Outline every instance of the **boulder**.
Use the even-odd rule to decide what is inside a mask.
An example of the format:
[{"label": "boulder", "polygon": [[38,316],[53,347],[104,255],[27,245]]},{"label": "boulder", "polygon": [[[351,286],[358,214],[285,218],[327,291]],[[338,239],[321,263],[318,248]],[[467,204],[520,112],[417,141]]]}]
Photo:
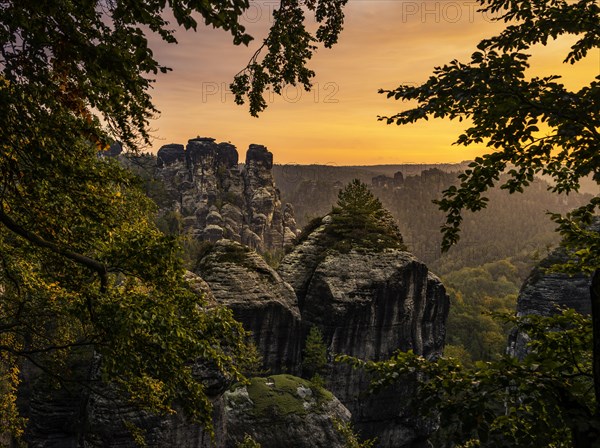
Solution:
[{"label": "boulder", "polygon": [[350,419],[350,413],[334,395],[306,380],[289,375],[276,375],[263,378],[252,378],[249,385],[238,385],[224,394],[226,424],[227,428],[227,448],[235,448],[247,433],[264,448],[280,448],[284,447],[305,448],[343,448],[347,446],[343,436],[336,428],[336,424],[345,423]]}]

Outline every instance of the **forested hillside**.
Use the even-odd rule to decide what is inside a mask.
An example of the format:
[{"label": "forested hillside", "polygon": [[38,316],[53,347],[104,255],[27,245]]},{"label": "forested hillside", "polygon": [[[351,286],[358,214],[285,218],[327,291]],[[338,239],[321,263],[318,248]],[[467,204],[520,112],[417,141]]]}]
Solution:
[{"label": "forested hillside", "polygon": [[446,253],[442,254],[440,226],[444,223],[444,215],[431,200],[441,197],[443,190],[458,183],[456,171],[444,171],[450,169],[458,169],[463,165],[400,165],[364,167],[304,166],[274,166],[276,182],[282,193],[282,200],[292,202],[299,225],[305,225],[311,218],[329,213],[340,188],[354,176],[370,184],[372,191],[396,220],[408,249],[427,264],[444,282],[452,301],[447,330],[447,354],[460,358],[465,364],[470,365],[473,361],[494,359],[504,352],[508,329],[490,316],[489,312],[514,312],[519,288],[533,267],[560,240],[554,225],[546,212],[566,212],[587,202],[591,197],[587,194],[556,195],[548,190],[549,183],[537,178],[524,193],[510,195],[506,190],[494,189],[489,192],[490,199],[488,207],[476,214],[466,214],[462,226],[461,242]]},{"label": "forested hillside", "polygon": [[[275,181],[282,194],[282,200],[293,204],[298,224],[303,227],[311,218],[328,213],[335,202],[339,189],[353,178],[358,178],[370,184],[373,192],[396,219],[408,248],[440,274],[509,257],[518,257],[515,261],[521,275],[525,276],[533,263],[524,261],[531,257],[535,260],[544,255],[550,247],[558,243],[554,224],[547,216],[546,211],[563,213],[587,202],[589,196],[585,194],[557,195],[548,191],[548,184],[540,179],[535,180],[529,189],[521,194],[510,195],[504,190],[494,189],[490,191],[489,207],[478,213],[466,215],[462,227],[462,241],[447,254],[442,255],[440,249],[441,238],[440,229],[445,216],[431,200],[441,197],[442,191],[452,185],[458,185],[457,172],[446,172],[432,165],[419,165],[426,169],[414,174],[404,174],[396,183],[392,177],[382,178],[392,170],[379,167],[339,167],[314,165],[306,166],[274,166]],[[402,168],[409,173],[415,171],[415,165],[395,165],[393,169]]]}]

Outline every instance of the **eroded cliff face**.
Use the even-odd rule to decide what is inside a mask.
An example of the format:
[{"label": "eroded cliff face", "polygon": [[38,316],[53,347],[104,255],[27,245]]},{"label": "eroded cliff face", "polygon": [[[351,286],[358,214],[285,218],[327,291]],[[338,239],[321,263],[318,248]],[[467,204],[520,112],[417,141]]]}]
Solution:
[{"label": "eroded cliff face", "polygon": [[200,256],[195,271],[206,281],[217,302],[232,309],[235,319],[241,322],[246,330],[251,331],[255,342],[263,358],[264,368],[276,373],[285,372],[297,372],[300,360],[300,348],[301,339],[300,314],[294,290],[254,251],[233,241],[221,240],[208,249],[206,253]]},{"label": "eroded cliff face", "polygon": [[263,145],[250,145],[246,155],[245,165],[239,165],[237,148],[229,143],[217,143],[211,138],[190,139],[187,146],[172,144],[163,146],[157,153],[157,176],[165,186],[168,206],[166,211],[179,214],[183,232],[199,240],[215,242],[222,238],[242,243],[261,252],[267,250],[283,250],[284,246],[289,245],[298,232],[291,204],[282,204],[279,192],[275,186],[272,173],[273,155]]},{"label": "eroded cliff face", "polygon": [[[582,314],[591,314],[591,293],[592,275],[583,273],[569,275],[559,272],[552,272],[549,268],[567,263],[570,258],[565,248],[559,247],[554,250],[533,269],[521,287],[517,301],[517,315],[522,316],[530,314],[535,314],[543,316],[550,316],[555,314],[562,308],[571,308]],[[522,359],[527,353],[527,345],[529,341],[528,336],[513,330],[509,336],[507,349],[508,353]],[[587,230],[600,233],[600,217],[595,217]]]},{"label": "eroded cliff face", "polygon": [[[324,244],[324,234],[332,219],[326,216],[322,225],[312,232],[305,241],[284,258],[279,268],[280,276],[295,289],[305,330],[316,324],[321,330],[329,353],[346,354],[369,360],[385,360],[396,350],[411,350],[428,358],[442,355],[449,300],[439,279],[429,272],[426,266],[408,253],[397,249],[369,250],[353,249],[345,253],[334,250]],[[331,362],[326,378],[326,385],[351,412],[356,427],[365,438],[378,437],[378,447],[421,447],[431,429],[428,423],[415,419],[406,407],[412,393],[412,384],[408,381],[374,395],[366,395],[371,379],[362,372]]]},{"label": "eroded cliff face", "polygon": [[[591,275],[580,273],[572,276],[558,272],[548,272],[549,268],[556,264],[566,263],[568,259],[567,254],[563,248],[558,248],[552,252],[534,268],[521,287],[517,301],[517,315],[522,316],[530,314],[535,314],[545,316],[550,316],[557,313],[559,308],[572,308],[583,314],[591,314],[591,298],[590,293]],[[527,353],[527,344],[529,340],[526,335],[512,330],[508,342],[508,353],[522,359]]]}]

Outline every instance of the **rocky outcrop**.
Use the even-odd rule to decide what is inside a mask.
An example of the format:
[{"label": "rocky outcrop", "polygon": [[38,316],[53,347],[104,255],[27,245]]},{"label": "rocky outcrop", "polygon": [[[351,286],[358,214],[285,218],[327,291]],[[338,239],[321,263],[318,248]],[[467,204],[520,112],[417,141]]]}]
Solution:
[{"label": "rocky outcrop", "polygon": [[[548,271],[551,267],[557,264],[562,264],[567,262],[569,258],[564,248],[560,247],[552,252],[534,268],[521,287],[517,301],[517,315],[522,316],[530,314],[535,314],[545,316],[550,316],[557,313],[560,308],[572,308],[583,314],[591,314],[591,300],[590,295],[591,275],[580,273],[571,276],[563,273]],[[527,335],[512,330],[508,342],[508,353],[521,359],[527,354],[527,344],[529,340]]]},{"label": "rocky outcrop", "polygon": [[200,257],[195,270],[208,284],[217,302],[232,309],[235,319],[241,322],[245,329],[252,332],[255,342],[263,357],[264,367],[275,373],[284,372],[297,372],[300,359],[300,315],[295,293],[289,284],[285,283],[277,273],[254,251],[237,243],[226,240],[221,240],[207,249]]},{"label": "rocky outcrop", "polygon": [[249,385],[237,385],[233,390],[226,392],[224,396],[227,427],[227,448],[233,448],[244,439],[245,435],[249,435],[264,448],[292,447],[297,448],[342,448],[347,446],[342,435],[336,428],[336,424],[347,422],[350,418],[350,413],[331,393],[305,380],[289,375],[276,375],[265,378],[252,378]]},{"label": "rocky outcrop", "polygon": [[536,266],[521,287],[517,303],[517,315],[537,314],[548,316],[556,313],[557,307],[564,308],[572,308],[583,314],[589,314],[591,310],[590,292],[591,276],[581,273],[571,276],[563,273],[547,271],[554,265],[568,262],[568,256],[564,248],[558,248],[552,252]]},{"label": "rocky outcrop", "polygon": [[[331,224],[331,217],[326,217],[320,226],[282,260],[279,270],[281,277],[293,287],[297,294],[304,328],[316,325],[322,330],[329,353],[342,353],[370,360],[385,360],[396,350],[410,350],[429,358],[441,355],[445,336],[445,324],[449,302],[440,280],[428,271],[427,267],[408,253],[398,249],[366,250],[352,249],[344,253],[330,248],[326,243],[327,226]],[[427,423],[415,420],[406,407],[412,394],[412,384],[407,382],[375,395],[365,395],[371,379],[362,372],[343,365],[332,364],[326,377],[326,385],[352,413],[355,426],[365,438],[377,437],[381,446],[391,447],[420,446],[431,429]]]},{"label": "rocky outcrop", "polygon": [[280,250],[291,243],[297,232],[293,209],[290,204],[282,204],[279,192],[275,186],[272,173],[273,155],[262,145],[250,145],[246,155],[245,165],[238,165],[238,153],[235,147],[228,143],[217,143],[211,138],[196,138],[190,140],[185,148],[178,144],[165,145],[157,153],[157,175],[166,189],[166,206],[162,213],[176,213],[181,221],[182,231],[199,240],[214,242],[224,238],[239,242],[259,251]]},{"label": "rocky outcrop", "polygon": [[[592,278],[590,274],[579,273],[572,275],[559,272],[553,272],[551,268],[558,265],[566,264],[569,260],[569,255],[564,247],[559,247],[554,250],[533,269],[523,284],[519,292],[516,311],[518,316],[524,316],[530,314],[535,314],[543,316],[550,316],[557,313],[561,309],[571,308],[582,314],[591,314],[591,288]],[[528,336],[513,330],[509,336],[507,351],[510,355],[522,358],[527,354],[527,344],[529,340]],[[600,218],[596,217],[590,225],[588,230],[595,232],[600,232]]]}]

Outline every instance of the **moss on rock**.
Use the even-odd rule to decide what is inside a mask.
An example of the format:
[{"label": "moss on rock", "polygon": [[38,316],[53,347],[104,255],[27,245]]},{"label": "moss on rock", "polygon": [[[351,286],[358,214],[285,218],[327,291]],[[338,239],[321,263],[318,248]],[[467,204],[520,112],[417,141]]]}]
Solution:
[{"label": "moss on rock", "polygon": [[245,386],[239,385],[235,388],[243,387],[247,388],[248,395],[253,404],[250,412],[257,417],[266,417],[274,415],[281,416],[292,414],[303,415],[322,412],[322,405],[333,399],[333,395],[328,391],[304,379],[285,374],[266,377],[256,377],[250,379],[250,384]]}]

